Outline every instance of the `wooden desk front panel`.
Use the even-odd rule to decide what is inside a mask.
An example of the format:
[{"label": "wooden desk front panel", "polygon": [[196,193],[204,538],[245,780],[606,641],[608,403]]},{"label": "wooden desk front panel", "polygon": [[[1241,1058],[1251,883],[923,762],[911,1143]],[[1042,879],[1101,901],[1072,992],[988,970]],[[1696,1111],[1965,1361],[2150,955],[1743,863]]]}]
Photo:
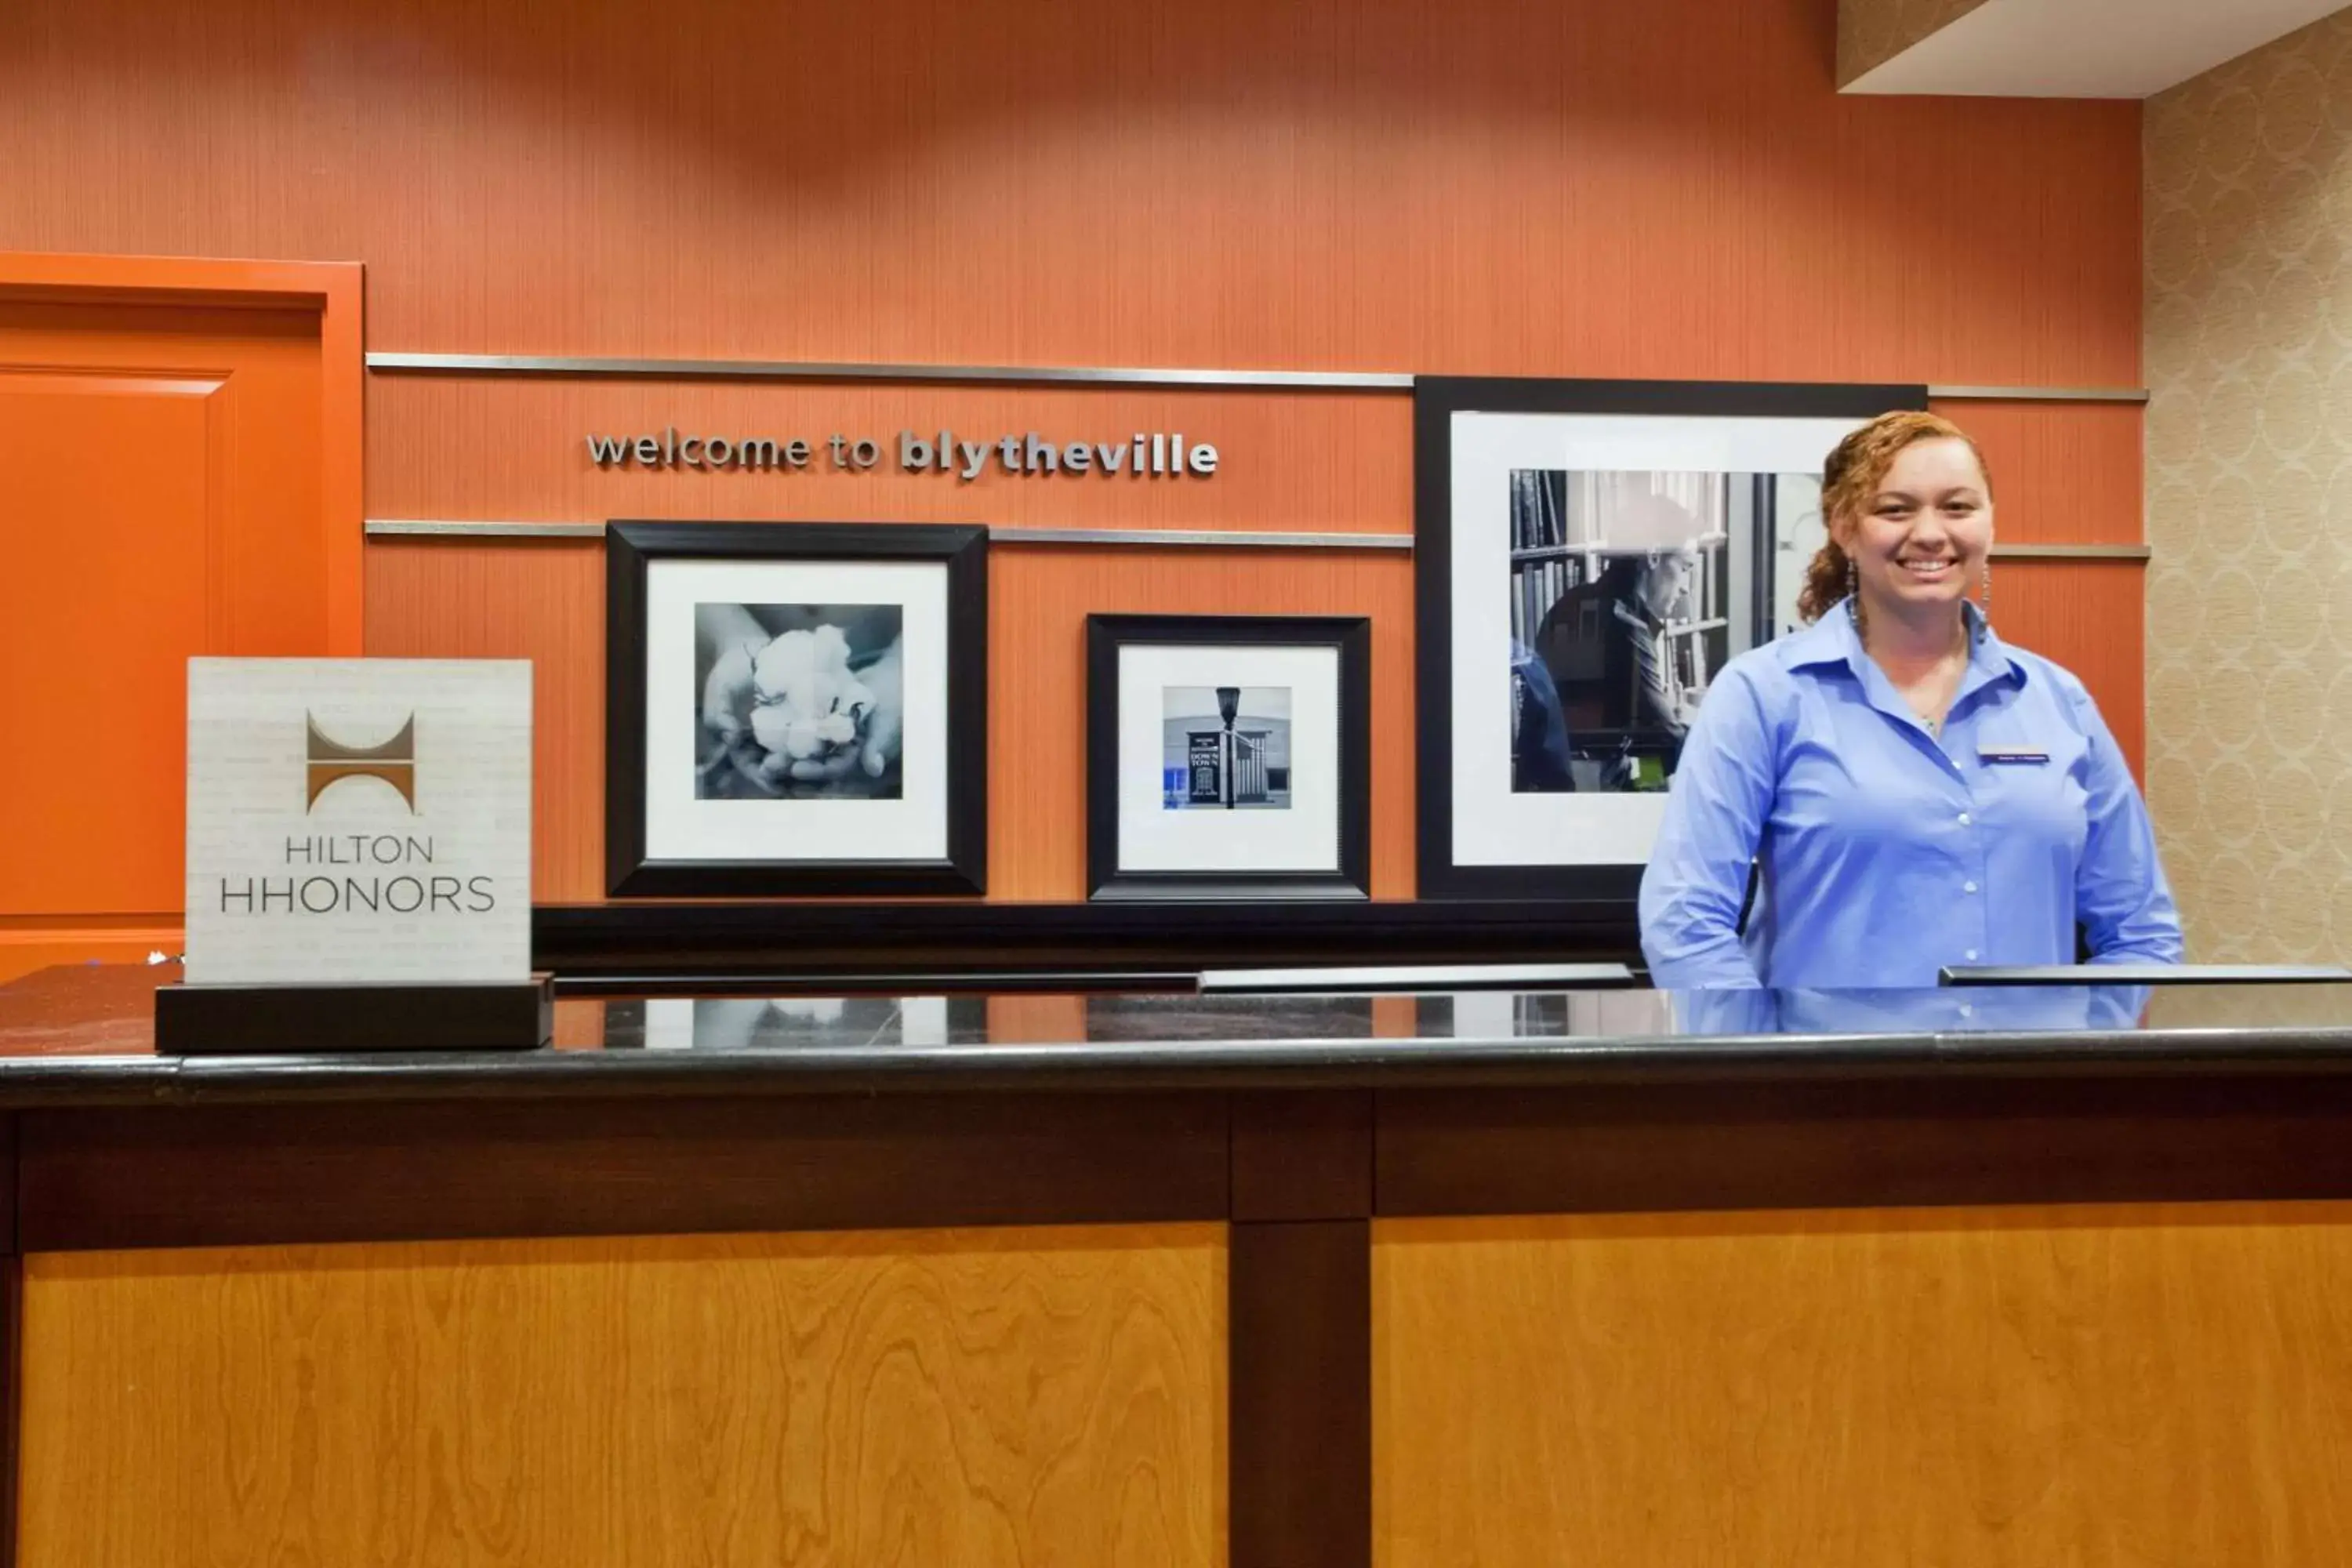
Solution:
[{"label": "wooden desk front panel", "polygon": [[499,1241],[37,1255],[25,1266],[22,1563],[27,1568],[194,1568],[200,1564],[736,1564],[1213,1568],[1224,1561],[1226,1248],[1223,1226],[1199,1225],[677,1238]]},{"label": "wooden desk front panel", "polygon": [[1601,1564],[1827,1568],[2272,1564],[2290,1568],[2352,1557],[2352,1204],[2272,1204],[1380,1222],[1373,1256],[1375,1560],[1381,1568]]}]

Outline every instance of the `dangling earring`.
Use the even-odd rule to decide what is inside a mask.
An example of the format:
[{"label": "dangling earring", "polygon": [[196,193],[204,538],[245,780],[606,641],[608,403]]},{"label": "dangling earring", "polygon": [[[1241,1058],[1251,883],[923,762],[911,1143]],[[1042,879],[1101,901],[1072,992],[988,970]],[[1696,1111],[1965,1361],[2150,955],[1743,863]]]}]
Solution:
[{"label": "dangling earring", "polygon": [[1846,558],[1845,568],[1847,600],[1850,621],[1859,635],[1862,628],[1862,618],[1858,587],[1858,573],[1853,559],[1850,556]]},{"label": "dangling earring", "polygon": [[1990,612],[1991,594],[1991,583],[1989,554],[1981,567],[1979,605],[1979,623],[1976,637],[1980,641],[1989,633],[1990,625]]}]

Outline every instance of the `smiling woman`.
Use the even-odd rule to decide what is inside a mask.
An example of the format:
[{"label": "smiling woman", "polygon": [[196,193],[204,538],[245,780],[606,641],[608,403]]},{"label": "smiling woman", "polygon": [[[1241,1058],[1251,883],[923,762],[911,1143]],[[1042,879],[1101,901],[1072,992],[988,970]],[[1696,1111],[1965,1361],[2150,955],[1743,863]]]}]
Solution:
[{"label": "smiling woman", "polygon": [[2094,701],[2073,673],[1996,638],[1989,617],[1992,487],[1974,441],[1945,418],[1907,410],[1877,417],[1842,440],[1825,463],[1822,502],[1829,535],[1811,563],[1799,610],[1812,626],[1730,661],[1689,735],[1640,895],[1642,942],[1660,986],[1866,987],[1934,985],[1946,966],[2069,963],[2085,945],[2095,961],[2178,962],[2180,928],[2139,792]]}]

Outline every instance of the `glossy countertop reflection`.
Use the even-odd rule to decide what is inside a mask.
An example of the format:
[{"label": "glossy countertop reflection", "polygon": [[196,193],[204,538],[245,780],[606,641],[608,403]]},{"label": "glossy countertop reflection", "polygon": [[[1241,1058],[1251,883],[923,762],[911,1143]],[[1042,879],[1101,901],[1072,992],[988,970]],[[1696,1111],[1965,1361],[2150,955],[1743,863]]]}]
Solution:
[{"label": "glossy countertop reflection", "polygon": [[2279,987],[1982,987],[1913,991],[1668,993],[1643,989],[1529,993],[1499,991],[1390,995],[1201,995],[1189,994],[1053,996],[675,997],[607,1002],[596,1044],[606,1049],[751,1051],[911,1047],[1009,1048],[1070,1045],[1268,1046],[1357,1041],[1445,1047],[1578,1040],[1607,1045],[1759,1038],[1786,1041],[2009,1033],[2161,1033],[2251,1026],[2340,1029],[2352,1045],[2352,984]]},{"label": "glossy countertop reflection", "polygon": [[1209,995],[1190,993],[602,997],[557,1001],[554,1046],[534,1051],[341,1053],[326,1038],[313,1054],[176,1058],[154,1053],[153,988],[178,981],[175,966],[89,966],[47,970],[0,989],[0,1104],[492,1095],[947,1091],[997,1088],[1181,1089],[1572,1083],[1603,1079],[1942,1072],[2335,1071],[2352,1065],[2352,984],[1992,987],[1841,992],[1476,991],[1443,994]]}]

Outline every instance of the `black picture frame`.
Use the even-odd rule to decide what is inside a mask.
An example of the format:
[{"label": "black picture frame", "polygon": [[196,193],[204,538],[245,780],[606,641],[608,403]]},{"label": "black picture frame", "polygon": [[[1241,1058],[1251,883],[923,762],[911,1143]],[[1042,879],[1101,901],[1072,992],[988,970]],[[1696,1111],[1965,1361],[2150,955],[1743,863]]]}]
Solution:
[{"label": "black picture frame", "polygon": [[[1102,614],[1088,616],[1087,626],[1087,889],[1093,901],[1369,900],[1370,852],[1370,623],[1368,617],[1202,615]],[[1124,647],[1147,646],[1331,647],[1338,653],[1338,868],[1330,871],[1211,869],[1196,871],[1126,871],[1118,865],[1118,817],[1119,657]]]},{"label": "black picture frame", "polygon": [[[978,526],[625,520],[609,522],[606,531],[606,667],[605,886],[613,898],[984,894],[987,848],[988,530]],[[940,858],[786,861],[648,858],[646,847],[646,623],[649,573],[655,562],[935,562],[946,572],[947,723],[945,855]]]},{"label": "black picture frame", "polygon": [[1643,867],[1639,862],[1578,865],[1458,863],[1454,855],[1453,418],[1462,413],[1865,420],[1891,411],[1927,408],[1928,388],[1917,384],[1825,384],[1420,376],[1413,389],[1416,686],[1416,852],[1418,897],[1431,900],[1510,900],[1582,901],[1632,907],[1637,899]]}]

